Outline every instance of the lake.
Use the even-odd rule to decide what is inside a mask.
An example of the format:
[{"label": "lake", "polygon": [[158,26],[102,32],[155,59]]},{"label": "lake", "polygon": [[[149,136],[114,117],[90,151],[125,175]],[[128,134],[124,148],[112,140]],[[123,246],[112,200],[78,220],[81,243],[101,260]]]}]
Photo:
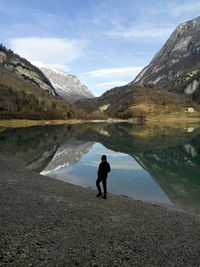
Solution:
[{"label": "lake", "polygon": [[200,127],[197,125],[184,126],[180,124],[169,126],[157,126],[137,125],[125,123],[110,124],[108,123],[87,123],[83,124],[58,126],[38,126],[23,128],[11,129],[13,128],[1,129],[0,134],[0,151],[8,157],[15,157],[21,160],[25,164],[26,168],[63,181],[93,189],[96,189],[97,170],[102,154],[106,154],[112,170],[108,178],[108,192],[121,195],[135,199],[153,203],[175,209],[185,210],[196,214],[200,214]]}]

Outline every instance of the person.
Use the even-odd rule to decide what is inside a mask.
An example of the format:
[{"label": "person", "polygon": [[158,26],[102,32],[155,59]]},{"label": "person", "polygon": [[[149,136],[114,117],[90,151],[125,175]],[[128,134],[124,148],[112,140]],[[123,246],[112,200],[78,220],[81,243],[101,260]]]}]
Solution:
[{"label": "person", "polygon": [[101,163],[99,164],[98,173],[97,171],[98,177],[96,181],[96,184],[98,191],[97,197],[102,196],[102,193],[100,184],[102,181],[104,193],[103,198],[106,199],[107,197],[107,178],[108,174],[110,171],[111,170],[110,165],[107,161],[107,159],[106,155],[102,155],[101,159]]}]

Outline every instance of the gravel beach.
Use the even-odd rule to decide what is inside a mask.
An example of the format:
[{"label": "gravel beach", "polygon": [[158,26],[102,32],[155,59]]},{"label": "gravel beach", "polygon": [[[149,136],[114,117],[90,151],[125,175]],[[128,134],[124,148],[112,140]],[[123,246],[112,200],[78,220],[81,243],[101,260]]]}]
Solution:
[{"label": "gravel beach", "polygon": [[26,170],[19,163],[0,156],[0,266],[103,266],[200,266],[200,218],[185,213],[174,211],[155,205],[132,200],[124,197],[108,194],[108,199],[96,198],[96,192],[92,190],[73,185]]}]

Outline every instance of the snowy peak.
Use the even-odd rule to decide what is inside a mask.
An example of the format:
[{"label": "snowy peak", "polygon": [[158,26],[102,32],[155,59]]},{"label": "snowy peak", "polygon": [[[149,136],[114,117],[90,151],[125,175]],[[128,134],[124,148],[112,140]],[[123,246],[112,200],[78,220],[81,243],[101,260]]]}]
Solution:
[{"label": "snowy peak", "polygon": [[94,96],[88,88],[87,86],[81,84],[80,80],[75,76],[71,75],[59,70],[47,68],[42,67],[41,70],[50,81],[54,88],[57,94],[62,98],[72,103],[80,99],[90,98],[94,98]]}]

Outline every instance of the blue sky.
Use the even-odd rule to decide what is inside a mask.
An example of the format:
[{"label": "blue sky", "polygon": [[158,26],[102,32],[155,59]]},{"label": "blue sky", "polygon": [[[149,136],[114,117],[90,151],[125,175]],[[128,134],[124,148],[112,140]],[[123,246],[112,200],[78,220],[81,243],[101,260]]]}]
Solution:
[{"label": "blue sky", "polygon": [[96,96],[100,95],[106,90],[132,81],[142,68],[147,65],[155,54],[163,45],[175,28],[181,23],[194,18],[200,15],[200,0],[167,0],[60,0],[0,0],[0,29],[1,43],[39,66],[46,65],[62,70],[75,75],[80,79],[83,84],[87,85]]}]

